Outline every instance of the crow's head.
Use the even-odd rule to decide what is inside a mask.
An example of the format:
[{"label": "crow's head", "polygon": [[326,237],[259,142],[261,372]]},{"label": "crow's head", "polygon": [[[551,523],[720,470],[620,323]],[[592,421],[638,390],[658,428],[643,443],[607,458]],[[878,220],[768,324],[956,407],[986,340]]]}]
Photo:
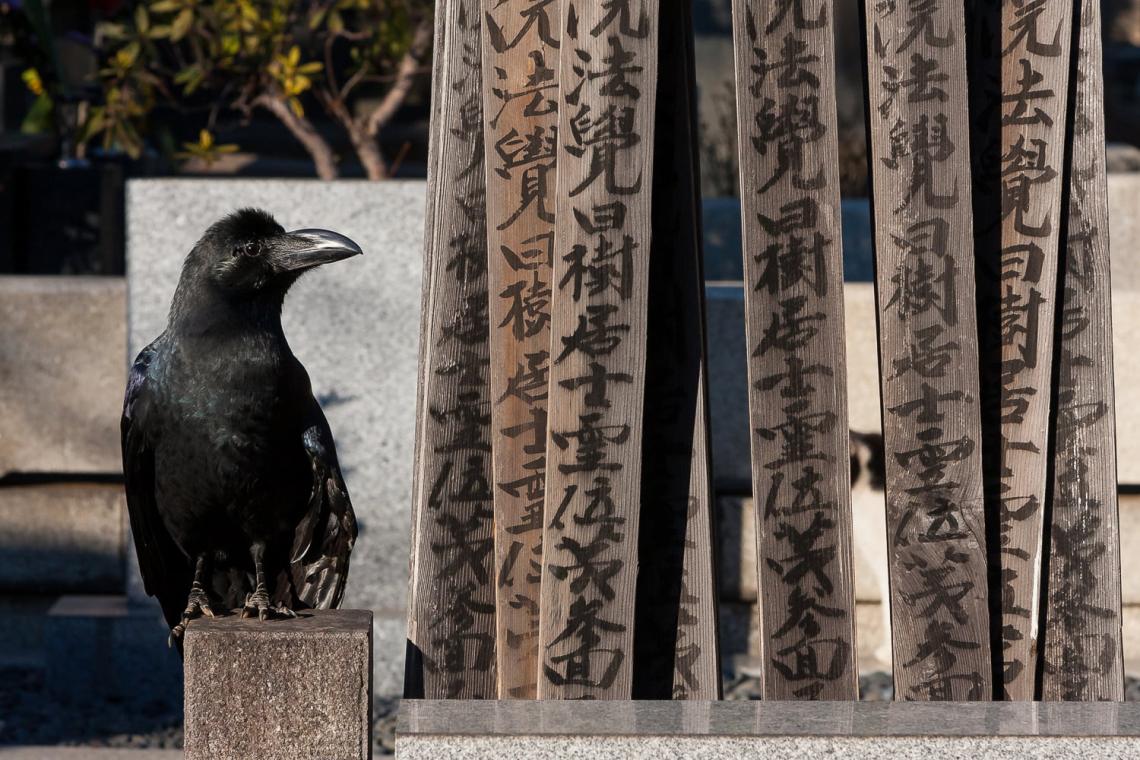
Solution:
[{"label": "crow's head", "polygon": [[312,268],[363,253],[358,245],[344,235],[321,229],[303,229],[287,232],[265,211],[248,208],[230,214],[210,227],[188,257],[187,265],[197,276],[235,295],[255,296],[260,293],[273,296],[282,295],[301,273]]}]

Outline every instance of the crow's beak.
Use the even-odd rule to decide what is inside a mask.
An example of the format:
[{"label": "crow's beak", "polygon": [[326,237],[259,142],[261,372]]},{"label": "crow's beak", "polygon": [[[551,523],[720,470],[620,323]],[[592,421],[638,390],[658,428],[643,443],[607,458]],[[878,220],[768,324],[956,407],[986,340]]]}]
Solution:
[{"label": "crow's beak", "polygon": [[281,272],[298,272],[364,253],[357,244],[347,237],[338,233],[321,229],[302,229],[290,232],[279,238],[275,248],[274,257],[275,267]]}]

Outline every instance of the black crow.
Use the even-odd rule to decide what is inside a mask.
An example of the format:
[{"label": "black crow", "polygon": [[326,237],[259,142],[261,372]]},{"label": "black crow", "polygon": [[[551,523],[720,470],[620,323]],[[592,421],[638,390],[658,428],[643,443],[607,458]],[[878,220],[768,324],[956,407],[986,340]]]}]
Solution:
[{"label": "black crow", "polygon": [[166,330],[139,354],[129,374],[121,426],[125,480],[131,526],[146,592],[158,598],[176,640],[193,617],[214,615],[214,605],[240,610],[243,616],[293,615],[295,609],[336,607],[341,601],[357,528],[329,427],[312,392],[308,375],[290,349],[282,329],[281,310],[287,290],[305,270],[363,252],[354,242],[336,233],[312,228],[288,233],[264,211],[244,208],[212,225],[187,256],[172,303]]}]

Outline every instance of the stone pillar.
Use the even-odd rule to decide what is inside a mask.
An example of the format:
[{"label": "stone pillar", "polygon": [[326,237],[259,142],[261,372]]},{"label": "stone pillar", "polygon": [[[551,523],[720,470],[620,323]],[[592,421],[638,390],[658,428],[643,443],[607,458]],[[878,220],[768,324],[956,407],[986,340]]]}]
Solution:
[{"label": "stone pillar", "polygon": [[371,757],[372,613],[366,610],[304,611],[298,619],[260,621],[244,620],[235,615],[193,621],[187,628],[185,644],[185,760],[305,760],[363,760]]}]

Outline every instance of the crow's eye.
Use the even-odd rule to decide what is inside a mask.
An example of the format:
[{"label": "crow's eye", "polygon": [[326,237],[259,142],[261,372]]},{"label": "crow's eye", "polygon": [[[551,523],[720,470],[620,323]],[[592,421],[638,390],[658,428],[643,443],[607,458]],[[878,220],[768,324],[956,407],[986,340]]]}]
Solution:
[{"label": "crow's eye", "polygon": [[256,257],[260,252],[260,246],[256,243],[252,242],[248,242],[237,246],[232,249],[231,256],[235,258],[239,256]]}]

